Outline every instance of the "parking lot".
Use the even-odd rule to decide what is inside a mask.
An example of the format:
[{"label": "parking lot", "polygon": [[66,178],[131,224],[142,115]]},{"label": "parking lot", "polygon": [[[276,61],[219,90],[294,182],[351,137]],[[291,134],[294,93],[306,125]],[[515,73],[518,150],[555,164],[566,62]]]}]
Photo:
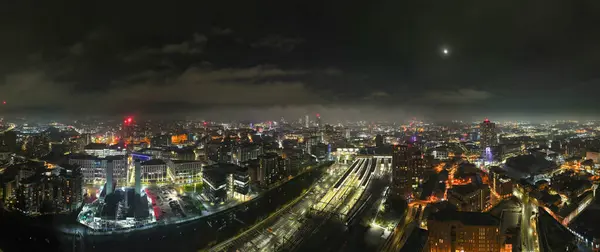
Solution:
[{"label": "parking lot", "polygon": [[182,195],[178,193],[176,189],[172,186],[164,186],[162,187],[156,187],[148,188],[152,194],[156,195],[156,205],[160,208],[161,214],[159,221],[163,221],[167,223],[201,215],[201,211],[196,207],[194,203],[193,198],[188,195]]}]

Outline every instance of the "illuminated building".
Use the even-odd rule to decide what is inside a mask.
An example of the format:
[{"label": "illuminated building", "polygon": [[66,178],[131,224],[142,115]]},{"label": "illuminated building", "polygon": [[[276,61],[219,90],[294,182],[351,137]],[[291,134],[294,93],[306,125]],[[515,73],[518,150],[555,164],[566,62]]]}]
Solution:
[{"label": "illuminated building", "polygon": [[480,125],[480,145],[482,149],[484,149],[488,147],[496,146],[498,142],[495,123],[490,122],[490,120],[486,118]]},{"label": "illuminated building", "polygon": [[202,173],[202,179],[204,183],[203,190],[203,194],[209,199],[211,203],[215,204],[227,202],[228,198],[227,187],[228,182],[226,173],[220,169],[216,168],[217,169],[204,169]]},{"label": "illuminated building", "polygon": [[488,187],[484,185],[479,186],[474,183],[463,185],[455,185],[448,189],[448,201],[452,204],[456,206],[460,211],[473,212],[479,212],[487,208],[489,204],[490,200],[490,191]]},{"label": "illuminated building", "polygon": [[156,182],[164,182],[168,180],[167,171],[167,167],[166,163],[162,160],[158,159],[150,159],[152,160],[145,161],[140,164],[142,169],[141,174],[141,181],[145,183]]},{"label": "illuminated building", "polygon": [[406,145],[397,145],[393,146],[392,161],[392,179],[391,192],[393,197],[401,197],[403,198],[410,194],[417,188],[421,181],[426,167],[425,162],[420,151],[416,150],[414,147]]},{"label": "illuminated building", "polygon": [[97,143],[93,143],[86,145],[84,148],[84,152],[89,155],[96,156],[100,158],[105,158],[103,157],[111,156],[126,155],[126,150],[117,146],[113,146],[109,147],[107,144]]},{"label": "illuminated building", "polygon": [[177,135],[172,135],[171,138],[171,143],[176,145],[178,144],[182,144],[187,143],[188,139],[188,135],[186,134],[179,134]]},{"label": "illuminated building", "polygon": [[428,239],[425,251],[438,252],[453,252],[458,251],[481,252],[492,252],[501,251],[504,247],[504,235],[499,232],[500,223],[500,219],[494,217],[488,213],[466,212],[443,210],[442,211],[431,214],[427,221],[427,227],[429,232]]},{"label": "illuminated building", "polygon": [[280,157],[275,153],[266,153],[266,154],[259,156],[259,166],[257,172],[257,182],[262,185],[269,185],[279,180],[280,178],[280,163],[279,161]]},{"label": "illuminated building", "polygon": [[309,117],[307,114],[305,117],[305,122],[304,120],[305,124],[305,127],[308,128],[309,128],[310,124],[309,126],[310,119],[309,121]]},{"label": "illuminated building", "polygon": [[447,160],[449,156],[449,152],[447,148],[445,147],[436,147],[432,152],[432,156],[433,154],[434,159],[441,160]]},{"label": "illuminated building", "polygon": [[84,183],[91,183],[102,184],[106,182],[106,172],[110,161],[113,164],[112,169],[113,179],[116,184],[126,184],[128,176],[128,164],[127,157],[122,155],[114,156],[109,156],[102,158],[89,155],[69,155],[68,163],[72,165],[76,165],[80,167]]},{"label": "illuminated building", "polygon": [[250,193],[250,177],[248,168],[232,164],[219,163],[221,164],[215,164],[205,167],[202,172],[202,179],[205,184],[203,188],[203,194],[214,204],[225,202],[231,199],[245,200],[249,199]]},{"label": "illuminated building", "polygon": [[218,161],[216,162],[223,163],[232,163],[233,159],[233,156],[232,158],[234,144],[230,137],[226,136],[221,143],[218,150]]},{"label": "illuminated building", "polygon": [[317,127],[322,128],[320,127],[324,127],[323,126],[321,119],[320,114],[317,113],[316,116],[316,121]]},{"label": "illuminated building", "polygon": [[27,178],[23,179],[18,182],[18,187],[16,191],[16,202],[14,207],[29,215],[56,213],[64,213],[76,210],[79,208],[82,202],[82,191],[81,176],[76,168],[72,167],[66,168],[57,166],[53,170],[31,176]]},{"label": "illuminated building", "polygon": [[200,181],[202,176],[202,168],[204,163],[201,161],[174,160],[169,160],[167,164],[167,173],[171,180],[175,183],[180,184],[184,184],[195,183]]},{"label": "illuminated building", "polygon": [[233,198],[243,200],[247,200],[250,192],[250,176],[248,172],[248,167],[241,167],[237,166],[234,171],[230,173],[229,178],[230,189],[229,191]]},{"label": "illuminated building", "polygon": [[259,155],[262,155],[262,149],[260,145],[251,143],[245,143],[234,146],[233,151],[233,163],[239,165],[249,160],[256,159],[257,159]]},{"label": "illuminated building", "polygon": [[132,117],[127,117],[126,119],[125,117],[122,127],[121,138],[125,140],[127,142],[132,142],[134,135],[134,121]]},{"label": "illuminated building", "polygon": [[513,187],[512,180],[506,175],[506,171],[503,170],[499,167],[491,167],[489,173],[491,182],[490,186],[493,192],[497,194],[496,196],[502,198],[506,198],[511,196],[513,192]]}]

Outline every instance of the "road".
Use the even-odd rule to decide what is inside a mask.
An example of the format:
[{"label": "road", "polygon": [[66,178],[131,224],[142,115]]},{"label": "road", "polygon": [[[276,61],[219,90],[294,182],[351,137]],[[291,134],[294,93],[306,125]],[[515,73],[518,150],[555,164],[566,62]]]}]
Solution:
[{"label": "road", "polygon": [[540,251],[540,247],[538,234],[537,227],[537,216],[538,208],[529,200],[529,196],[526,194],[521,194],[517,196],[522,202],[521,224],[520,226],[522,251],[533,251],[537,252]]}]

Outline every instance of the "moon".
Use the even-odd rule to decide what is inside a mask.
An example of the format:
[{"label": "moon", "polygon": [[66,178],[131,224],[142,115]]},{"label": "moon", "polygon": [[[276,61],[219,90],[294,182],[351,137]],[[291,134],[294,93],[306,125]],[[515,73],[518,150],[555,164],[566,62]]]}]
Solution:
[{"label": "moon", "polygon": [[446,48],[444,48],[442,52],[443,52],[444,55],[448,55],[449,54],[449,50]]}]

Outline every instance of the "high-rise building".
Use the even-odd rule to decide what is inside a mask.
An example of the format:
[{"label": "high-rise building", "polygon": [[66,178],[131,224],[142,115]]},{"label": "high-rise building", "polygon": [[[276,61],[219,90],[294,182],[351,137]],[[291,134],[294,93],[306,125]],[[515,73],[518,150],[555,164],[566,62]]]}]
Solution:
[{"label": "high-rise building", "polygon": [[506,248],[512,245],[505,246],[505,236],[500,231],[501,220],[488,213],[452,211],[448,210],[443,210],[430,215],[427,222],[428,236],[426,247],[424,251],[439,252],[470,251],[477,252],[507,251]]},{"label": "high-rise building", "polygon": [[484,149],[488,147],[496,146],[498,142],[495,123],[490,122],[490,120],[486,118],[480,125],[480,145],[482,149]]},{"label": "high-rise building", "polygon": [[126,118],[125,118],[123,123],[122,128],[121,136],[125,143],[128,143],[133,141],[134,133],[135,129],[134,128],[134,121],[132,117],[128,117]]},{"label": "high-rise building", "polygon": [[267,153],[260,156],[259,159],[259,166],[257,172],[257,176],[258,182],[262,185],[269,185],[275,182],[279,179],[280,171],[280,166],[279,168],[280,163],[279,161],[280,157],[275,153]]},{"label": "high-rise building", "polygon": [[309,128],[310,124],[309,126],[310,119],[309,121],[309,115],[305,115],[305,127],[308,128]]},{"label": "high-rise building", "polygon": [[383,136],[379,134],[377,134],[375,138],[375,143],[376,147],[382,147],[384,143]]},{"label": "high-rise building", "polygon": [[134,176],[135,194],[137,195],[141,194],[141,171],[142,173],[141,161],[138,159],[137,159],[133,162],[135,163],[134,168]]},{"label": "high-rise building", "polygon": [[89,155],[76,155],[69,155],[68,163],[72,165],[76,165],[80,167],[83,179],[85,183],[102,183],[106,182],[107,175],[108,163],[112,161],[112,173],[113,181],[117,184],[126,184],[129,173],[128,172],[128,168],[127,157],[122,155],[114,156],[109,156],[101,158]]},{"label": "high-rise building", "polygon": [[58,166],[51,171],[36,174],[32,176],[19,180],[16,192],[16,199],[14,207],[27,214],[63,213],[73,211],[79,208],[82,202],[82,188],[81,177],[76,167],[63,168]]},{"label": "high-rise building", "polygon": [[262,154],[262,149],[260,145],[252,143],[245,143],[237,145],[233,148],[233,156],[232,154],[233,162],[234,164],[239,165],[249,160],[255,159],[259,158],[257,157]]},{"label": "high-rise building", "polygon": [[202,173],[202,178],[205,185],[203,188],[203,194],[208,198],[210,202],[214,204],[223,203],[228,200],[227,185],[227,175],[225,171],[218,169],[205,169]]},{"label": "high-rise building", "polygon": [[421,152],[412,146],[406,145],[397,145],[393,147],[392,162],[392,183],[391,190],[392,196],[405,198],[411,194],[418,186],[422,181],[426,165],[421,153]]},{"label": "high-rise building", "polygon": [[324,127],[323,126],[320,115],[318,112],[316,115],[316,121],[317,127],[322,128],[320,127]]},{"label": "high-rise building", "polygon": [[106,194],[107,195],[113,192],[114,187],[113,183],[114,183],[113,175],[114,167],[115,164],[114,164],[113,160],[109,160],[107,164],[106,175],[106,182],[105,186]]}]

